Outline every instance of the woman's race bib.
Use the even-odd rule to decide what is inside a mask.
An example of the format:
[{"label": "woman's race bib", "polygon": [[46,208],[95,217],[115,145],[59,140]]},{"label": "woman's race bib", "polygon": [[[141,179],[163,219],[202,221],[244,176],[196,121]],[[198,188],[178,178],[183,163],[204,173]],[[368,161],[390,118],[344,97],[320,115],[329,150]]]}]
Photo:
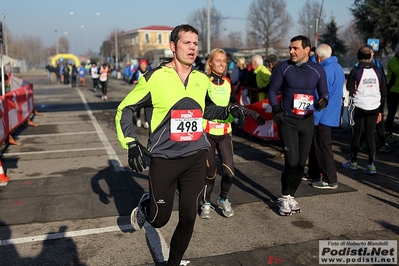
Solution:
[{"label": "woman's race bib", "polygon": [[202,111],[199,109],[192,110],[171,110],[170,135],[170,139],[179,142],[195,141],[199,139],[203,133],[202,124]]},{"label": "woman's race bib", "polygon": [[313,103],[314,97],[313,95],[301,94],[294,94],[293,105],[293,107],[292,112],[300,116],[309,115],[313,113]]}]

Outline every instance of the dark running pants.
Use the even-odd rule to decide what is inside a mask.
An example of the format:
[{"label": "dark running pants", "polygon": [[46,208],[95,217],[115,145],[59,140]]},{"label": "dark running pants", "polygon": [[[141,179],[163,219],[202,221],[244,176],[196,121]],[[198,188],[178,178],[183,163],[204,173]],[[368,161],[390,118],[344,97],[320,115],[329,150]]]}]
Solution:
[{"label": "dark running pants", "polygon": [[101,86],[102,93],[103,95],[107,95],[107,88],[108,80],[102,81],[100,79],[99,84],[100,88]]},{"label": "dark running pants", "polygon": [[192,236],[195,222],[198,211],[198,204],[204,188],[205,183],[206,161],[206,151],[202,150],[195,154],[184,158],[174,159],[152,158],[149,173],[150,204],[145,209],[147,220],[153,227],[159,228],[165,225],[169,220],[172,212],[176,187],[179,191],[179,221],[171,240],[169,258],[167,265],[172,266],[179,265],[188,246]]},{"label": "dark running pants", "polygon": [[207,157],[206,186],[206,191],[205,198],[206,202],[210,202],[212,192],[214,188],[217,173],[216,150],[220,159],[222,163],[223,174],[221,181],[221,188],[220,195],[222,199],[228,198],[228,194],[233,183],[234,174],[233,149],[231,134],[227,134],[220,136],[213,135],[207,134],[208,139],[211,144],[211,148],[207,153],[206,159]]},{"label": "dark running pants", "polygon": [[284,121],[279,127],[279,133],[283,148],[285,162],[281,178],[282,189],[281,191],[282,195],[289,195],[294,196],[301,182],[307,158],[308,157],[312,142],[314,127],[314,118],[313,114],[308,117],[301,119],[289,116],[285,116]]},{"label": "dark running pants", "polygon": [[385,128],[387,133],[390,134],[392,134],[394,120],[399,104],[399,93],[394,92],[390,92],[389,94],[388,105],[388,114],[386,120]]},{"label": "dark running pants", "polygon": [[364,110],[356,107],[354,113],[354,118],[355,124],[352,129],[353,131],[353,136],[351,144],[351,157],[352,161],[357,161],[357,157],[360,145],[360,140],[363,129],[368,146],[368,164],[373,164],[374,162],[376,147],[374,136],[374,132],[376,127],[376,123],[379,111],[378,109],[372,110]]},{"label": "dark running pants", "polygon": [[309,154],[309,164],[308,162],[309,171],[308,173],[312,179],[318,180],[321,172],[323,176],[323,181],[330,184],[337,183],[337,174],[335,162],[333,153],[332,148],[331,131],[331,127],[320,124],[315,128],[311,150]]}]

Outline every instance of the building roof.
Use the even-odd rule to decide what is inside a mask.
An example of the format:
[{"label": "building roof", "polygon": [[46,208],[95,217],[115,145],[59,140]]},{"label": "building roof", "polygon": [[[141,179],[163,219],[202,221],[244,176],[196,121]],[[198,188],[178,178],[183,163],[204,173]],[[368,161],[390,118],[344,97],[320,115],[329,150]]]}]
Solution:
[{"label": "building roof", "polygon": [[161,31],[159,30],[172,31],[173,29],[173,27],[158,25],[153,25],[149,26],[141,28],[135,29],[138,30],[148,30]]},{"label": "building roof", "polygon": [[133,33],[141,31],[172,31],[173,29],[173,27],[166,26],[160,25],[150,25],[152,26],[148,26],[131,30],[126,31],[119,33],[123,35],[124,35]]}]

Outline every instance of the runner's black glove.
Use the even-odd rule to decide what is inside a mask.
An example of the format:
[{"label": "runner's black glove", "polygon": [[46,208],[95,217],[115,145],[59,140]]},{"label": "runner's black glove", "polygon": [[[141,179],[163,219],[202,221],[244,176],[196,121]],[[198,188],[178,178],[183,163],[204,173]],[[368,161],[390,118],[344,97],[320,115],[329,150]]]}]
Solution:
[{"label": "runner's black glove", "polygon": [[238,105],[229,105],[228,108],[229,113],[233,116],[233,117],[238,118],[237,124],[237,128],[239,128],[239,129],[244,127],[246,122],[246,117],[244,111],[244,109]]},{"label": "runner's black glove", "polygon": [[147,166],[144,156],[145,155],[149,157],[152,157],[152,155],[142,144],[137,141],[133,141],[133,142],[128,143],[129,150],[128,151],[128,161],[129,165],[134,171],[138,172],[142,172]]},{"label": "runner's black glove", "polygon": [[283,124],[284,120],[284,113],[279,105],[276,105],[272,107],[273,116],[273,120],[276,124],[280,125]]},{"label": "runner's black glove", "polygon": [[253,110],[246,108],[244,108],[244,112],[246,116],[249,116],[255,120],[258,125],[264,125],[265,123],[265,121],[263,117]]},{"label": "runner's black glove", "polygon": [[325,98],[321,98],[315,102],[314,105],[315,109],[318,111],[320,111],[326,108],[328,104],[328,100]]}]

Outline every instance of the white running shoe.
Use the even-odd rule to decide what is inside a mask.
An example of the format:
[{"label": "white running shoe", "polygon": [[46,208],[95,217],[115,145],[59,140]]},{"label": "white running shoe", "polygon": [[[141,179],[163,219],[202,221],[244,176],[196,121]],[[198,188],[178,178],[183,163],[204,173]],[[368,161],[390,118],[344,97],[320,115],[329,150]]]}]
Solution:
[{"label": "white running shoe", "polygon": [[130,219],[131,220],[131,224],[134,230],[137,231],[141,229],[146,221],[146,216],[145,218],[144,210],[142,204],[144,201],[149,199],[149,193],[144,193],[141,198],[137,207],[132,211]]},{"label": "white running shoe", "polygon": [[313,182],[312,185],[314,188],[325,189],[337,189],[338,187],[338,183],[332,183],[330,184],[326,182],[322,181],[316,181],[318,182]]},{"label": "white running shoe", "polygon": [[143,126],[146,130],[147,128],[148,130],[149,126],[148,122],[145,122]]},{"label": "white running shoe", "polygon": [[137,119],[136,125],[137,127],[141,127],[142,123],[141,125],[141,119]]},{"label": "white running shoe", "polygon": [[222,211],[225,217],[229,218],[233,216],[234,215],[234,211],[231,206],[231,204],[227,198],[224,200],[221,199],[219,194],[217,201],[218,205],[222,208]]},{"label": "white running shoe", "polygon": [[295,197],[289,196],[289,206],[291,210],[292,213],[296,213],[301,212],[301,208],[299,207],[298,202],[293,198]]},{"label": "white running shoe", "polygon": [[210,219],[211,217],[211,211],[215,210],[214,209],[214,208],[211,204],[210,202],[205,202],[201,207],[201,209],[200,218],[205,219]]},{"label": "white running shoe", "polygon": [[289,196],[285,196],[281,198],[278,198],[277,204],[279,207],[279,211],[280,215],[285,216],[290,216],[292,213],[289,202]]}]

